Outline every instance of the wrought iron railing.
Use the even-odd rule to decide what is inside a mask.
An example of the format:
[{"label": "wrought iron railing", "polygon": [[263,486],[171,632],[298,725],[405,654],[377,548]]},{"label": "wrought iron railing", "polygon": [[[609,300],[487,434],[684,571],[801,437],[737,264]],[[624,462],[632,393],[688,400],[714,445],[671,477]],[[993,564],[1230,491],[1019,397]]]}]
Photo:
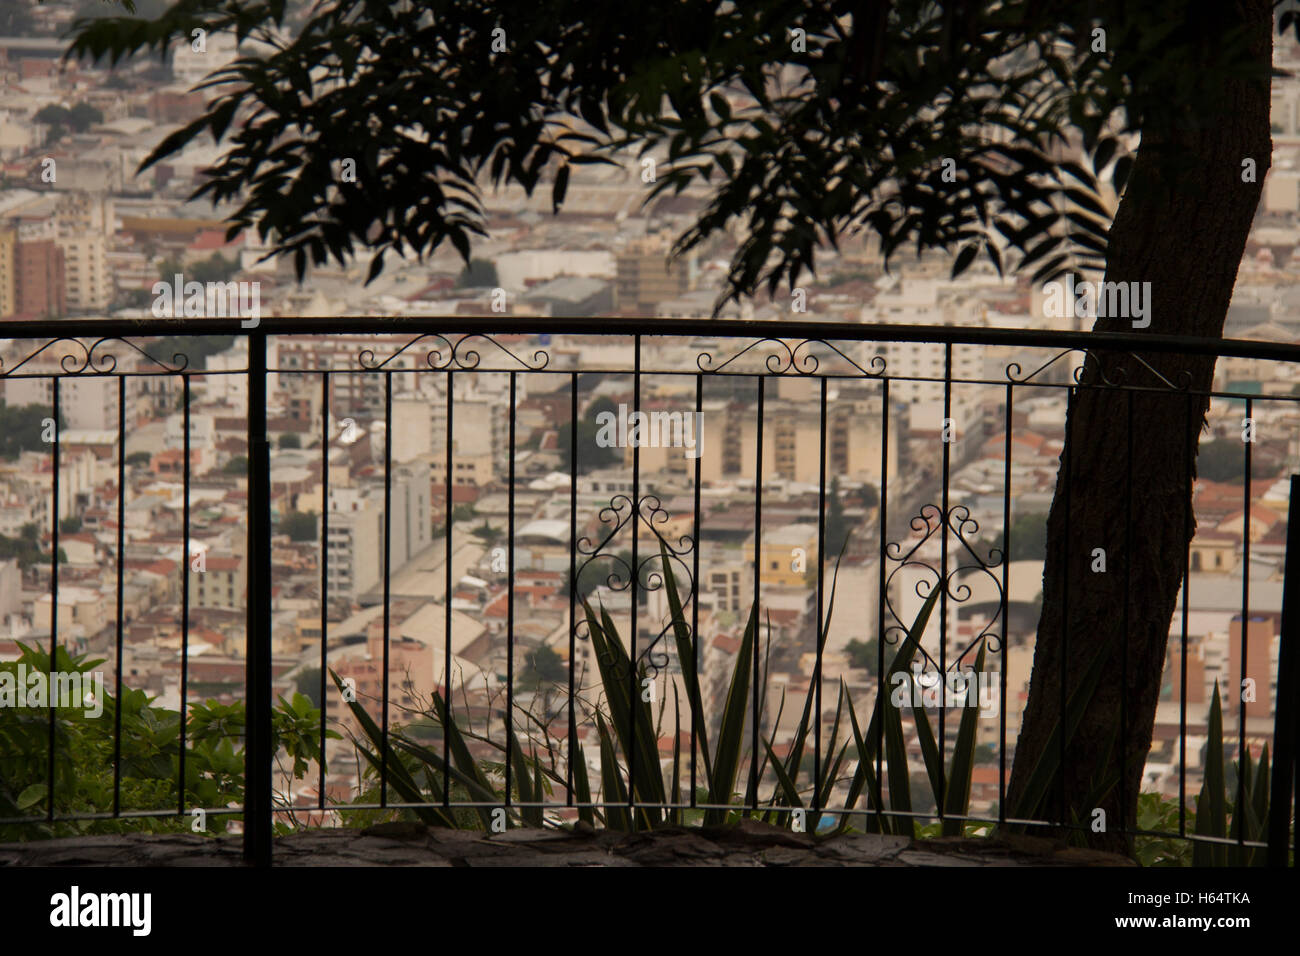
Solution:
[{"label": "wrought iron railing", "polygon": [[[753,602],[769,638],[752,644],[744,801],[712,803],[699,788],[704,736],[717,734],[717,705],[688,708],[689,728],[674,724],[669,760],[683,784],[653,809],[676,821],[689,811],[763,812],[790,804],[759,798],[779,784],[764,751],[781,740],[780,713],[766,687],[770,656],[808,652],[813,782],[832,777],[830,788],[811,787],[812,823],[854,815],[952,820],[940,798],[931,812],[889,809],[834,784],[856,764],[851,747],[832,753],[839,716],[828,718],[823,642],[836,565],[826,522],[838,478],[872,486],[876,500],[849,530],[845,567],[873,572],[875,591],[858,602],[875,621],[849,623],[850,631],[877,642],[874,677],[847,676],[870,706],[886,696],[886,648],[900,648],[920,599],[936,592],[938,621],[919,650],[925,673],[967,671],[979,648],[997,662],[996,786],[960,821],[1007,824],[1010,612],[1033,613],[1011,597],[1017,401],[1105,388],[1134,396],[1184,393],[1190,417],[1198,400],[1241,401],[1246,420],[1266,408],[1294,408],[1300,394],[1198,389],[1158,371],[1164,357],[1233,358],[1300,369],[1300,345],[1155,335],[821,323],[492,317],[273,319],[246,333],[221,320],[12,323],[5,329],[17,357],[0,371],[3,381],[47,380],[53,421],[63,418],[63,382],[92,379],[116,381],[114,616],[107,634],[118,702],[125,688],[128,384],[133,379],[176,382],[181,413],[178,712],[188,713],[191,693],[192,403],[195,380],[239,378],[247,403],[246,676],[244,805],[202,807],[204,814],[241,817],[248,861],[269,863],[274,820],[316,812],[315,820],[338,820],[340,812],[430,807],[494,810],[549,823],[578,819],[577,742],[592,726],[598,685],[580,665],[613,665],[632,702],[655,683],[679,688],[684,665],[665,594],[667,581],[683,582],[680,616],[696,675],[729,661],[726,638],[710,661],[717,632],[735,632],[739,604]],[[442,632],[414,642],[442,655],[441,671],[407,689],[441,693],[448,715],[484,716],[474,756],[500,765],[501,806],[457,789],[449,768],[429,799],[412,801],[395,792],[389,745],[395,707],[410,718],[416,711],[393,699],[394,593],[394,440],[410,437],[394,416],[394,397],[437,407],[441,448],[418,437],[414,458],[443,469],[441,601],[430,595]],[[307,399],[320,465],[318,646],[297,656],[318,666],[321,709],[314,800],[295,799],[274,771],[272,723],[275,698],[272,456],[266,415],[272,375],[283,393]],[[354,754],[325,731],[349,712],[327,680],[339,617],[331,614],[331,517],[331,454],[345,418],[382,429],[382,526],[373,596],[349,585],[349,608],[377,599],[378,693],[376,799],[364,799],[359,768],[348,800],[330,797],[326,765]],[[468,532],[455,507],[461,382],[497,378],[488,418],[501,435],[488,443],[501,470],[482,486],[505,498],[500,592],[502,653],[484,653],[473,704],[452,641],[464,612],[456,609],[456,541]],[[667,381],[681,439],[691,414],[706,451],[651,469],[640,444],[623,441],[622,460],[604,476],[619,487],[579,494],[588,442],[578,425],[595,386],[626,378],[632,417],[644,412],[647,387]],[[520,566],[520,497],[541,474],[523,457],[519,426],[522,396],[541,388],[534,432],[567,433],[568,448],[553,448],[564,467],[528,517],[545,514],[544,571],[565,575],[546,614],[563,620],[564,637],[521,635],[520,582],[540,569]],[[1273,772],[1268,841],[1229,841],[1267,849],[1270,862],[1285,863],[1290,846],[1296,736],[1298,560],[1288,560],[1271,730]],[[0,819],[0,826],[141,817],[188,817],[195,809],[187,776],[187,720],[177,725],[177,806],[146,811],[125,804],[122,792],[122,707],[115,706],[112,806],[90,812],[59,812],[54,760],[60,735],[52,700],[48,709],[47,792],[37,811]],[[1214,841],[1187,831],[1189,738],[1188,669],[1191,545],[1169,644],[1178,651],[1177,832],[1119,822],[1124,833]],[[582,599],[596,569],[597,598],[626,604],[626,659],[594,661]],[[155,336],[228,335],[247,336],[247,368],[199,369],[183,353],[157,354]],[[50,445],[49,656],[53,670],[60,638],[60,518],[60,424]],[[1242,441],[1241,656],[1231,679],[1246,674],[1251,602],[1252,441]],[[521,696],[534,704],[542,680],[521,691],[521,661],[543,644],[554,647],[566,673],[545,683],[564,706],[518,717]],[[522,787],[511,752],[519,740],[550,745],[552,723],[565,739],[550,749],[555,787]],[[1082,356],[1125,353],[1143,373],[1141,383],[1081,371]],[[625,807],[633,826],[647,808],[634,787],[609,782],[586,807]],[[766,541],[801,524],[807,534],[780,545],[805,560],[806,572],[771,566]],[[957,418],[959,389],[993,395],[996,422]],[[723,520],[704,504],[715,489],[752,490],[752,504]],[[948,430],[1001,440],[1001,460],[976,455]],[[954,486],[955,470],[983,459],[991,484]],[[936,714],[941,755],[954,748],[952,724],[941,705]],[[1247,707],[1237,706],[1236,753],[1248,751]],[[643,755],[631,746],[618,766],[630,782]],[[779,592],[782,637],[771,641],[770,603]],[[445,726],[438,736],[444,769],[455,763]],[[1286,555],[1293,559],[1300,524],[1288,522]],[[874,748],[876,781],[883,781],[883,745]],[[787,681],[807,670],[784,660]],[[1070,826],[1063,820],[1016,821],[1027,825]],[[985,607],[984,615],[958,614],[961,605]],[[975,537],[991,514],[993,537]],[[401,542],[410,548],[409,502]],[[1300,465],[1288,444],[1284,465]],[[483,606],[475,626],[497,613]],[[1186,472],[1191,503],[1191,447]]]}]

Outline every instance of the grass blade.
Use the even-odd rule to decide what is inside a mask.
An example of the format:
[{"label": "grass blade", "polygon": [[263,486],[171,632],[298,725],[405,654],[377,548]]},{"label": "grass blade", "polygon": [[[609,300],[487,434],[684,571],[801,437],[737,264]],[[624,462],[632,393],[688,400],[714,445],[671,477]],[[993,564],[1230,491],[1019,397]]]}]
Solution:
[{"label": "grass blade", "polygon": [[[748,700],[751,657],[757,622],[757,605],[753,605],[734,667],[724,707],[714,762],[714,775],[710,784],[708,802],[716,805],[731,804],[742,750]],[[705,825],[720,825],[725,822],[726,812],[721,810],[707,810],[705,816]]]}]

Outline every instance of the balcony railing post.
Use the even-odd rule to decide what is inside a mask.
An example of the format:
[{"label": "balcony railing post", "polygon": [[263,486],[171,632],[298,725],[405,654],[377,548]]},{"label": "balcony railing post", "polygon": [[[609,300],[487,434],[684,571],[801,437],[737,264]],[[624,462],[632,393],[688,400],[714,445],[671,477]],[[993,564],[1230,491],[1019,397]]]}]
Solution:
[{"label": "balcony railing post", "polygon": [[269,450],[266,431],[267,353],[266,332],[250,332],[248,384],[248,518],[246,686],[247,713],[246,717],[244,855],[246,864],[257,866],[271,865],[272,797],[271,706],[270,495]]},{"label": "balcony railing post", "polygon": [[1286,867],[1288,863],[1297,736],[1300,707],[1295,696],[1300,690],[1300,475],[1292,475],[1290,482],[1290,491],[1278,671],[1274,736],[1274,763],[1272,775],[1267,842],[1267,864],[1272,867]]}]

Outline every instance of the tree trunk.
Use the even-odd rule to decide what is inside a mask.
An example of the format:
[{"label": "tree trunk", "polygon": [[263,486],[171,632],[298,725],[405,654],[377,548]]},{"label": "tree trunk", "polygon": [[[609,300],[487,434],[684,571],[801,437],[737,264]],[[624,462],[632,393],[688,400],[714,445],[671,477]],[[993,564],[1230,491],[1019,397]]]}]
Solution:
[{"label": "tree trunk", "polygon": [[[1129,853],[1131,841],[1117,831],[1135,826],[1138,790],[1151,741],[1173,611],[1194,526],[1190,498],[1195,452],[1209,400],[1200,394],[1211,387],[1215,359],[1164,354],[1098,353],[1090,357],[1068,408],[1065,447],[1049,517],[1042,606],[1029,693],[1008,788],[1008,816],[1024,811],[1034,819],[1085,825],[1088,845]],[[1106,281],[1150,283],[1150,332],[1221,338],[1226,313],[1271,156],[1269,83],[1241,78],[1222,84],[1223,107],[1157,132],[1146,131],[1110,233]],[[1105,656],[1099,680],[1065,749],[1064,778],[1056,776],[1037,807],[1021,806],[1032,774],[1049,743],[1061,712],[1063,669],[1067,696],[1080,686],[1099,653]],[[1209,52],[1233,26],[1247,25],[1250,59],[1271,64],[1273,22],[1269,0],[1241,0],[1210,6],[1194,27]],[[1190,169],[1176,177],[1158,160],[1154,145],[1191,159]],[[1095,331],[1133,331],[1130,318],[1098,318]],[[1244,159],[1255,160],[1255,182],[1243,182]],[[1093,832],[1097,808],[1105,811],[1105,832]],[[1097,548],[1104,549],[1105,571],[1093,571]],[[1115,784],[1099,799],[1096,792],[1109,776]],[[1117,388],[1108,383],[1155,388],[1148,392]]]}]

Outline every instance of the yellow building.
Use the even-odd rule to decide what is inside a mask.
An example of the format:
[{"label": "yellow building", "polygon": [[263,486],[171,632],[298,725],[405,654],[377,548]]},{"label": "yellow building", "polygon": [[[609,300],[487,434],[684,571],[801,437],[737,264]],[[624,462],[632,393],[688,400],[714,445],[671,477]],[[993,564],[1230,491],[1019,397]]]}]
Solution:
[{"label": "yellow building", "polygon": [[[760,584],[795,588],[806,585],[810,568],[815,572],[817,557],[817,544],[818,526],[812,523],[802,524],[790,524],[763,532],[761,553]],[[752,566],[754,558],[754,540],[752,536],[744,545],[745,563]]]}]

